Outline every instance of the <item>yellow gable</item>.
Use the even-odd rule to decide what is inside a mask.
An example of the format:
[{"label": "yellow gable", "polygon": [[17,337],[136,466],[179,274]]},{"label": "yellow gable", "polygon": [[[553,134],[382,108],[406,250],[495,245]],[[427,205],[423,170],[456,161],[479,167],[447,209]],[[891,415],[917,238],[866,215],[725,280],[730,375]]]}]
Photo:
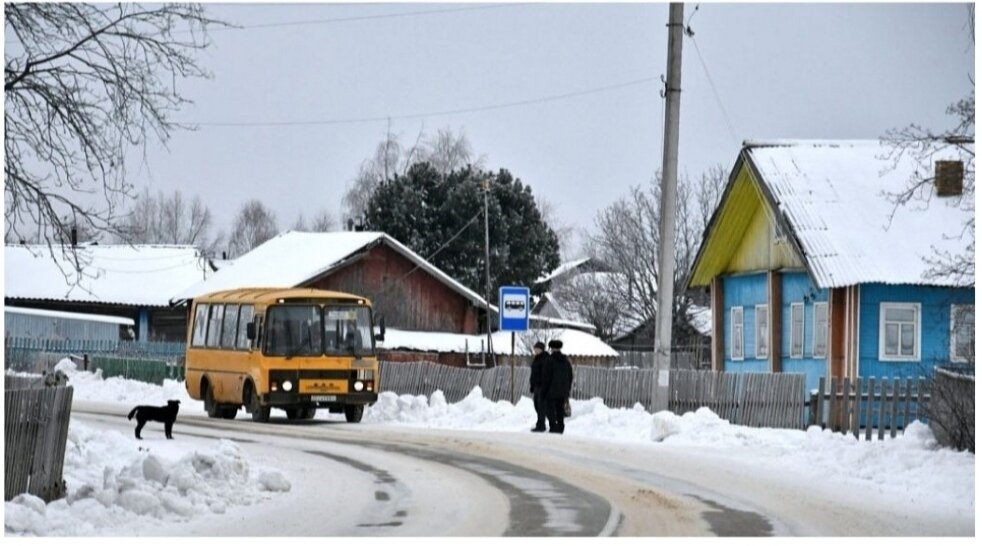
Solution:
[{"label": "yellow gable", "polygon": [[803,263],[785,237],[775,232],[776,222],[758,184],[744,160],[738,163],[738,173],[730,188],[725,194],[697,258],[690,283],[690,287],[708,286],[714,277],[726,273],[774,270],[784,268],[804,268]]}]

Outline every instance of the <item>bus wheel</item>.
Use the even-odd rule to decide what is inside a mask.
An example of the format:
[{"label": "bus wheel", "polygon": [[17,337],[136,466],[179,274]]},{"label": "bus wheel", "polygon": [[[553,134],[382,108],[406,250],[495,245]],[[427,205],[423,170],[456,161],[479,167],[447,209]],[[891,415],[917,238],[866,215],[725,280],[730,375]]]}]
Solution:
[{"label": "bus wheel", "polygon": [[207,415],[211,418],[217,418],[222,414],[218,404],[215,401],[212,387],[207,382],[203,385],[204,393],[204,405]]},{"label": "bus wheel", "polygon": [[234,420],[238,412],[238,406],[229,404],[224,407],[221,412],[221,418],[229,420]]},{"label": "bus wheel", "polygon": [[304,409],[302,414],[300,418],[309,420],[314,418],[316,414],[317,408],[315,407],[309,407]]},{"label": "bus wheel", "polygon": [[256,422],[268,422],[270,414],[270,407],[262,405],[258,395],[252,383],[247,383],[244,395],[245,393],[246,406],[248,411],[251,415],[252,420]]},{"label": "bus wheel", "polygon": [[344,412],[347,422],[352,423],[358,423],[361,421],[364,411],[364,405],[346,405],[344,408]]},{"label": "bus wheel", "polygon": [[293,420],[299,419],[303,418],[304,412],[304,408],[286,408],[285,411],[288,419]]}]

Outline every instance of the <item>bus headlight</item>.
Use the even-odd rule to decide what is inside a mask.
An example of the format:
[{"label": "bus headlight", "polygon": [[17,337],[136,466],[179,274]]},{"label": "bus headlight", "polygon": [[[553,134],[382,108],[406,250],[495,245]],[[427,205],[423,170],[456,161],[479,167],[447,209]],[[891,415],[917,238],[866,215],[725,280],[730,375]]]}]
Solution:
[{"label": "bus headlight", "polygon": [[356,381],[353,386],[355,391],[362,391],[364,388],[364,383],[361,381]]},{"label": "bus headlight", "polygon": [[291,391],[293,386],[291,381],[287,380],[282,383],[282,387],[284,391]]}]

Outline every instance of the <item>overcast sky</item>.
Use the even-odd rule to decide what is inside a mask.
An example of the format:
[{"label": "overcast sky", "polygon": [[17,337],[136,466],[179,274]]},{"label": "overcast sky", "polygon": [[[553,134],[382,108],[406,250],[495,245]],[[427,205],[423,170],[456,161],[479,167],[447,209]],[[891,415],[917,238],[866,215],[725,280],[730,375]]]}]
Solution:
[{"label": "overcast sky", "polygon": [[[505,5],[415,16],[212,32],[213,46],[202,59],[215,78],[177,84],[194,103],[175,117],[192,122],[283,122],[370,118],[472,108],[542,98],[634,82],[665,73],[668,5]],[[696,36],[684,40],[681,105],[680,169],[694,175],[714,164],[733,165],[742,140],[780,138],[843,139],[877,138],[890,128],[913,122],[936,128],[948,126],[944,107],[969,92],[975,53],[968,34],[966,5],[702,5],[690,19],[695,4],[686,4],[686,16]],[[663,119],[658,80],[597,93],[503,109],[390,122],[394,132],[411,142],[420,130],[464,129],[477,152],[486,155],[488,168],[507,168],[554,204],[566,222],[589,229],[598,210],[623,195],[631,185],[646,182],[661,165]],[[309,217],[322,207],[338,214],[346,187],[388,128],[385,121],[349,124],[228,127],[202,126],[195,132],[175,133],[166,150],[153,145],[146,160],[134,157],[131,180],[139,187],[197,193],[208,202],[220,227],[227,228],[242,201],[256,196],[273,208],[283,230],[302,212]],[[449,4],[302,5],[209,5],[210,14],[243,26],[454,8]],[[722,109],[713,96],[710,77],[718,92]],[[709,69],[707,78],[695,46]]]}]

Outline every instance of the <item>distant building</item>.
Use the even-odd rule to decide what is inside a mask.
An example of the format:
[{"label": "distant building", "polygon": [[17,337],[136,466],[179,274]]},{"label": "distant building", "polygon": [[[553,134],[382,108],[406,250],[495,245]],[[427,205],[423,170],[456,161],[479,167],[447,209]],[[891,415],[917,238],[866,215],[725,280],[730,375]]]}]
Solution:
[{"label": "distant building", "polygon": [[214,270],[197,248],[181,245],[121,245],[81,244],[74,249],[80,271],[76,269],[72,250],[57,246],[50,248],[46,245],[6,245],[5,250],[5,306],[127,318],[135,322],[135,338],[141,341],[184,341],[186,334],[186,315],[184,310],[172,308],[169,301],[178,291],[204,279]]},{"label": "distant building", "polygon": [[[819,377],[913,377],[930,374],[936,364],[974,360],[974,272],[967,278],[929,276],[929,260],[942,251],[957,255],[965,251],[966,242],[957,238],[974,212],[961,206],[960,153],[953,148],[937,153],[935,159],[955,162],[931,165],[934,182],[904,204],[896,204],[888,198],[907,189],[920,166],[905,158],[895,162],[888,158],[890,150],[876,141],[788,142],[744,144],[691,271],[689,287],[711,289],[714,368],[723,371],[805,372],[809,389],[816,388]],[[953,164],[952,177],[943,172]]]},{"label": "distant building", "polygon": [[364,296],[373,301],[375,318],[384,317],[387,327],[418,331],[435,331],[468,334],[479,333],[487,304],[482,297],[455,280],[398,241],[384,233],[351,231],[316,233],[289,231],[271,239],[222,268],[208,279],[172,294],[174,301],[191,300],[200,295],[220,290],[249,287],[305,287],[346,292]]},{"label": "distant building", "polygon": [[4,306],[4,321],[5,339],[18,338],[30,340],[39,340],[106,341],[111,342],[134,337],[134,319],[112,316]]}]

